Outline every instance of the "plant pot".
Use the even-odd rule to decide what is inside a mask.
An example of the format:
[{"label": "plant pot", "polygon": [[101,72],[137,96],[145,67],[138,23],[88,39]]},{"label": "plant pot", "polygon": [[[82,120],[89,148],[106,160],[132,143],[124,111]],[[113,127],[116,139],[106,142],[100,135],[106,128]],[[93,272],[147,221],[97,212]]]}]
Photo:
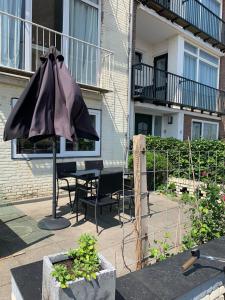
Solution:
[{"label": "plant pot", "polygon": [[61,253],[53,255],[43,257],[43,270],[42,293],[42,300],[67,300],[71,299],[82,300],[96,300],[100,299],[109,300],[115,300],[116,276],[116,270],[103,256],[99,254],[101,269],[97,274],[97,279],[89,281],[83,278],[77,279],[74,281],[68,281],[68,288],[62,289],[57,281],[52,277],[51,273],[53,270],[53,264],[59,262],[69,259],[67,253]]}]

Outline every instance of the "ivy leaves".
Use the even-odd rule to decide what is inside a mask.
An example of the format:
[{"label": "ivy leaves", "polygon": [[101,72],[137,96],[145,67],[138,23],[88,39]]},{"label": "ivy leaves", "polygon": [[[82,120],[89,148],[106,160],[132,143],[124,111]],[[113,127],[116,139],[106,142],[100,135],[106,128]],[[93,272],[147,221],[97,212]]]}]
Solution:
[{"label": "ivy leaves", "polygon": [[189,249],[197,245],[202,244],[215,238],[218,238],[225,235],[225,202],[223,199],[223,195],[220,194],[220,188],[215,183],[207,184],[206,191],[206,196],[199,199],[198,207],[191,208],[191,229],[189,233],[184,237],[183,242],[183,249]]},{"label": "ivy leaves", "polygon": [[162,261],[166,259],[171,256],[170,251],[170,250],[172,247],[173,246],[169,243],[170,235],[169,233],[165,233],[164,235],[164,239],[162,240],[154,240],[154,242],[156,246],[149,249],[150,255],[150,257],[155,259],[156,261],[157,262]]}]

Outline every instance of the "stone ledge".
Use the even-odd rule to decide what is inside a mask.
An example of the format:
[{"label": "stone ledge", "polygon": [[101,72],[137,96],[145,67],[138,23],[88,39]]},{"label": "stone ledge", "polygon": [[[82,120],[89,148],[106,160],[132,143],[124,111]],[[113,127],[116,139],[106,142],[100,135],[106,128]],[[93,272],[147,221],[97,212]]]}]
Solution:
[{"label": "stone ledge", "polygon": [[[172,257],[163,262],[158,263],[152,266],[147,267],[140,271],[130,273],[117,279],[117,283],[116,300],[124,300],[128,299],[139,300],[189,300],[193,299],[198,300],[202,299],[207,300],[224,300],[225,284],[225,276],[223,270],[224,264],[222,263],[199,259],[194,266],[184,273],[181,272],[181,266],[190,256],[190,250]],[[40,261],[27,265],[18,267],[11,270],[12,275],[17,284],[24,299],[41,299],[42,261]],[[200,247],[199,247],[203,254],[221,257],[225,257],[225,237],[212,241]],[[24,282],[29,282],[29,284],[24,285]]]}]

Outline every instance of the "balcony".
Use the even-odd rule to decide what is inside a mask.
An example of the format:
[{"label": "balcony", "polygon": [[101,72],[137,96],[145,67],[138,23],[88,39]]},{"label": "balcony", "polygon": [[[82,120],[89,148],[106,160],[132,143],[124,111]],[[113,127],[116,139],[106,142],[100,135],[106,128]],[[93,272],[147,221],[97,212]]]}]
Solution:
[{"label": "balcony", "polygon": [[203,112],[215,113],[219,115],[225,114],[225,92],[180,76],[164,71],[155,68],[145,64],[141,63],[139,64],[133,65],[133,74],[132,95],[135,101],[149,102],[158,105],[178,106],[182,109],[184,108]]},{"label": "balcony", "polygon": [[176,23],[191,32],[196,36],[198,36],[206,42],[210,43],[213,47],[217,47],[219,49],[223,52],[225,52],[225,22],[221,19],[214,13],[201,3],[197,0],[141,0],[142,4],[156,11],[160,15]]},{"label": "balcony", "polygon": [[39,57],[46,52],[51,45],[56,46],[59,51],[61,52],[72,75],[80,85],[93,90],[99,90],[102,92],[107,92],[111,90],[111,79],[113,64],[113,53],[108,50],[86,42],[60,32],[55,31],[51,29],[18,17],[0,11],[0,22],[1,26],[0,35],[0,66],[3,70],[11,73],[26,72],[34,72],[38,67],[40,63]]}]

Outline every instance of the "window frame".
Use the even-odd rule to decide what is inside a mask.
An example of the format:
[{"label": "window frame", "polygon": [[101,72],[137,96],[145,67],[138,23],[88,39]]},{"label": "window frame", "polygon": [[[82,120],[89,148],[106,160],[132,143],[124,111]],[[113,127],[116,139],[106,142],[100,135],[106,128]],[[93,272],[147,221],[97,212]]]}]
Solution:
[{"label": "window frame", "polygon": [[201,137],[200,137],[201,139],[205,137],[203,135],[204,131],[204,124],[212,124],[217,126],[216,140],[218,140],[219,136],[219,122],[215,122],[202,120],[196,119],[192,119],[191,126],[191,140],[193,140],[193,123],[196,122],[201,123]]},{"label": "window frame", "polygon": [[[152,131],[151,136],[156,136],[155,133],[155,117],[161,117],[161,130],[160,137],[162,137],[163,129],[163,116],[159,114],[148,114],[139,112],[135,112],[135,118],[136,118],[136,114],[143,115],[151,116],[152,118],[152,123],[151,121],[152,127],[151,126]],[[136,123],[135,125],[136,120],[134,122],[134,131],[135,133]]]},{"label": "window frame", "polygon": [[[99,109],[88,108],[89,113],[96,116],[96,132],[98,133],[99,137],[99,141],[95,141],[95,150],[93,151],[66,151],[66,147],[65,138],[61,137],[60,138],[60,151],[61,152],[57,153],[57,158],[67,158],[71,157],[75,158],[88,157],[100,157],[101,155],[101,126],[102,128],[101,119],[101,112],[103,112]],[[52,153],[46,153],[24,154],[20,154],[16,152],[17,150],[17,139],[13,139],[11,142],[11,155],[12,159],[39,159],[52,158]],[[14,106],[17,99],[18,98],[12,98],[11,100],[11,104],[12,108]]]},{"label": "window frame", "polygon": [[[63,33],[69,35],[69,1],[67,0],[63,0],[63,24],[62,29]],[[96,46],[100,46],[101,38],[100,40],[101,32],[101,1],[103,0],[98,0],[99,2],[100,3],[96,4],[88,0],[78,0],[85,3],[97,9],[98,9],[98,45]],[[63,45],[68,47],[66,41],[64,43],[67,45]]]},{"label": "window frame", "polygon": [[[25,66],[25,70],[29,71],[32,70],[32,46],[33,48],[32,39],[32,31],[30,26],[26,26],[25,31],[25,56],[24,60]],[[62,27],[62,33],[68,35],[69,35],[69,1],[67,0],[63,0]],[[79,0],[81,1],[97,9],[98,9],[98,45],[96,46],[100,46],[101,40],[101,20],[102,0],[98,0],[98,4],[93,3],[89,0]],[[32,22],[32,11],[33,1],[31,0],[25,0],[25,20]],[[64,58],[67,65],[68,63],[68,59],[67,55],[68,51],[68,42],[66,38],[62,39],[62,46],[64,49]]]},{"label": "window frame", "polygon": [[[199,75],[200,61],[201,61],[217,69],[217,86],[211,88],[215,88],[218,89],[219,87],[219,78],[220,64],[220,60],[218,56],[213,55],[204,49],[201,48],[193,44],[186,40],[184,42],[184,49],[183,60],[184,62],[185,54],[185,53],[195,58],[196,58],[196,82],[200,82],[199,79],[200,73]],[[213,62],[209,61],[206,59],[201,57],[200,52],[201,51],[202,51],[217,59],[218,60],[218,64],[214,64]],[[190,45],[196,48],[197,49],[197,53],[196,54],[186,49],[185,48],[185,42]],[[183,66],[183,76],[185,76],[184,71],[184,63]]]}]

